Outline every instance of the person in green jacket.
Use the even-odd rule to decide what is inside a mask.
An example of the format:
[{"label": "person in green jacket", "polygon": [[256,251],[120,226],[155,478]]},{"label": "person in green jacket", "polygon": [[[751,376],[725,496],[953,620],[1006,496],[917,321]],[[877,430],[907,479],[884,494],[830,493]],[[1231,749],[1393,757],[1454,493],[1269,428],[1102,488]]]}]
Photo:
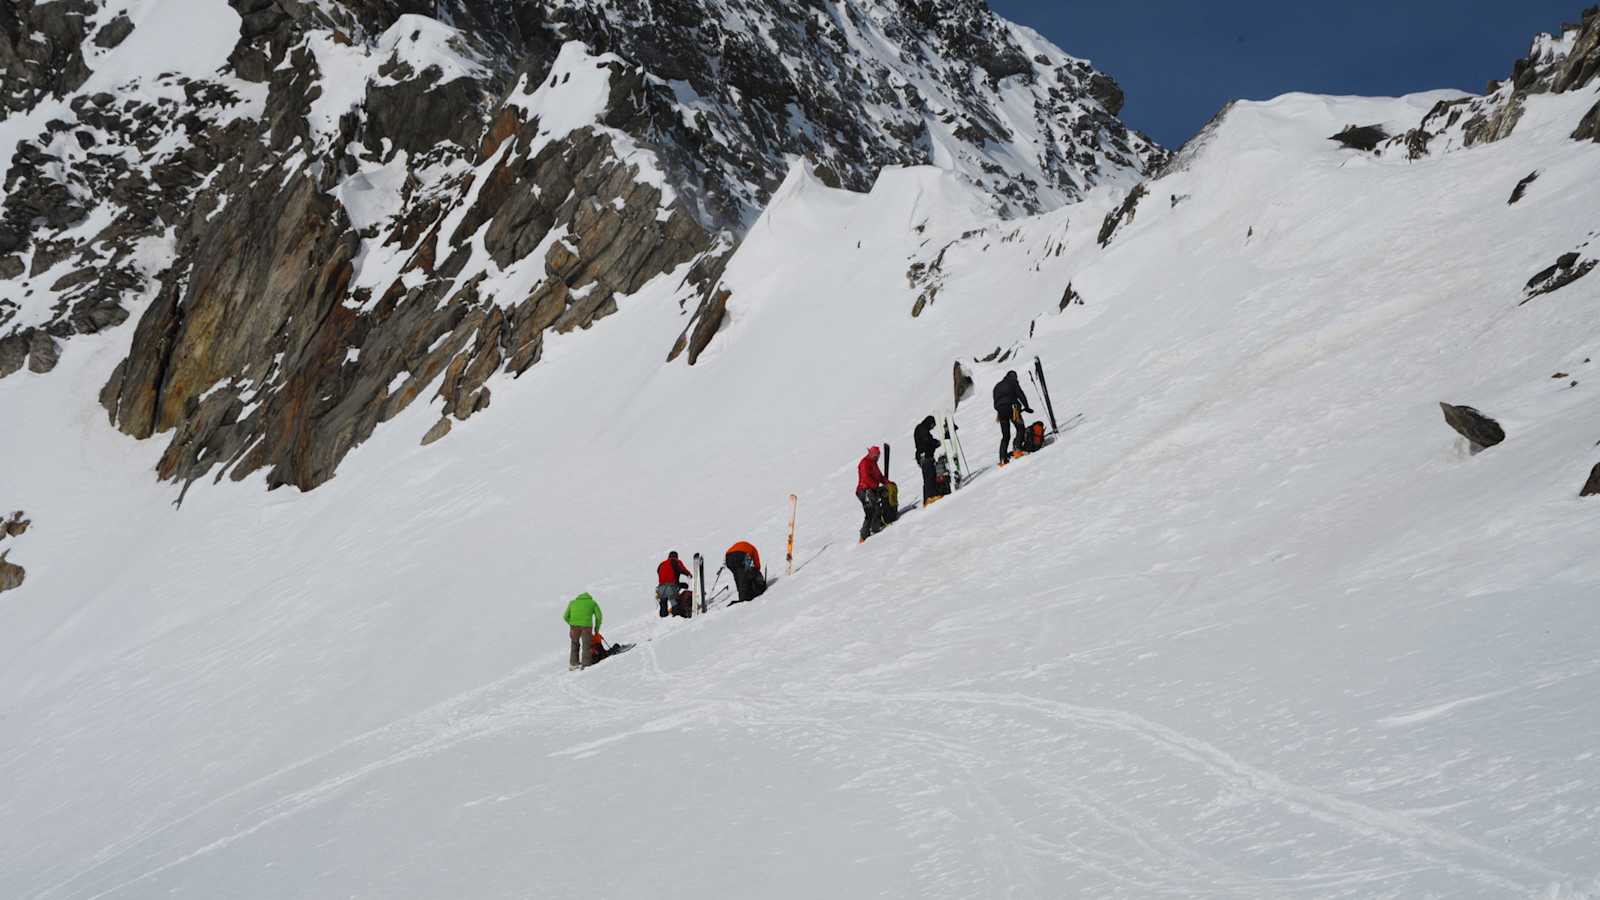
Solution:
[{"label": "person in green jacket", "polygon": [[593,636],[601,626],[603,618],[601,608],[589,593],[581,593],[569,603],[564,614],[564,619],[569,626],[570,640],[569,671],[585,667],[591,664]]}]

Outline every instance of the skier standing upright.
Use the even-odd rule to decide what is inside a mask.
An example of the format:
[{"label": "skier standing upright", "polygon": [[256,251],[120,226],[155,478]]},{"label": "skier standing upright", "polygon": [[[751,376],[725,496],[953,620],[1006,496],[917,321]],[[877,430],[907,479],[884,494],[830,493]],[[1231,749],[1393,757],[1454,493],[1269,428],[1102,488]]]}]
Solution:
[{"label": "skier standing upright", "polygon": [[[1001,432],[1001,440],[999,448],[999,465],[1003,466],[1009,463],[1013,450],[1019,450],[1024,428],[1022,412],[1033,412],[1021,387],[1015,370],[1011,370],[993,389],[993,402]],[[1013,444],[1011,428],[1014,423],[1017,427],[1016,444]]]},{"label": "skier standing upright", "polygon": [[880,449],[873,445],[858,464],[858,481],[856,494],[863,507],[864,519],[860,533],[860,540],[864,542],[869,537],[886,527],[887,521],[885,507],[888,501],[886,492],[887,480],[878,465]]},{"label": "skier standing upright", "polygon": [[929,415],[914,430],[915,455],[923,476],[923,505],[926,506],[944,494],[938,483],[936,456],[940,448],[940,441],[932,434],[937,424],[935,416]]},{"label": "skier standing upright", "polygon": [[588,592],[577,595],[567,606],[563,617],[569,628],[570,649],[569,658],[569,670],[586,667],[592,663],[592,642],[602,623],[603,616],[598,604]]},{"label": "skier standing upright", "polygon": [[656,594],[658,600],[660,617],[668,617],[684,588],[679,578],[691,578],[691,574],[679,557],[678,551],[670,551],[666,560],[658,565],[658,582]]}]

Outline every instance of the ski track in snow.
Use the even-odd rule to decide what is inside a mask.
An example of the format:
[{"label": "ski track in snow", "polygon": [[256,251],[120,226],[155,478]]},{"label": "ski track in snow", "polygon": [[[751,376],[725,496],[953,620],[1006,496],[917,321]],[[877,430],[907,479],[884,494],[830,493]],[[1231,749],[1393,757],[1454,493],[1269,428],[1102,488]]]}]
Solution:
[{"label": "ski track in snow", "polygon": [[[695,369],[659,363],[684,321],[664,281],[588,331],[548,337],[545,359],[522,380],[495,380],[495,407],[427,450],[415,445],[438,411],[419,401],[350,456],[337,478],[311,495],[265,494],[258,483],[195,490],[180,515],[149,473],[161,448],[110,434],[94,401],[133,329],[80,338],[50,377],[0,382],[0,403],[29,474],[0,485],[37,523],[7,547],[30,569],[26,588],[0,602],[0,894],[46,900],[171,896],[839,896],[1600,897],[1600,767],[1591,712],[1598,678],[1592,509],[1572,497],[1594,451],[1589,398],[1549,382],[1600,353],[1593,278],[1516,309],[1525,278],[1592,231],[1594,153],[1553,128],[1580,98],[1532,98],[1512,140],[1405,166],[1349,156],[1324,139],[1343,124],[1418,116],[1433,100],[1295,97],[1238,106],[1186,169],[1164,180],[1104,253],[1093,240],[1114,196],[1003,227],[974,219],[972,197],[945,172],[889,169],[870,196],[827,191],[797,168],[729,268],[730,319]],[[956,412],[977,469],[959,492],[857,546],[854,459],[950,403],[950,360],[969,362],[979,393]],[[717,601],[706,617],[660,620],[646,582],[666,543],[708,554],[743,536],[778,556],[795,491],[801,494],[797,570],[752,605]],[[997,470],[985,392],[1007,365],[970,363],[996,346],[1044,356],[1066,428],[1050,448]],[[607,637],[639,646],[584,673],[565,673],[561,603],[581,588],[603,600]],[[1466,399],[1502,413],[1514,440],[1474,458],[1456,451],[1434,403]],[[916,321],[908,317],[907,266],[948,245],[944,289]],[[1507,208],[1504,191],[1536,166],[1541,194]],[[1069,279],[1088,303],[1053,315]]]},{"label": "ski track in snow", "polygon": [[[528,703],[526,695],[556,679],[561,699],[585,710],[604,709],[604,724],[640,723],[616,734],[551,751],[551,757],[589,758],[608,747],[647,735],[694,728],[699,723],[733,719],[746,728],[825,729],[846,737],[859,732],[840,728],[826,711],[840,703],[865,708],[860,721],[877,721],[884,710],[917,707],[916,720],[946,720],[944,729],[881,729],[877,737],[969,773],[981,769],[987,756],[977,744],[948,737],[973,726],[951,707],[1016,710],[1051,720],[1057,733],[1098,732],[1154,747],[1159,754],[1190,765],[1214,783],[1224,807],[1263,802],[1321,821],[1358,837],[1390,845],[1420,865],[1468,876],[1492,888],[1515,892],[1527,886],[1503,873],[1508,870],[1560,883],[1572,877],[1531,859],[1499,850],[1401,814],[1295,784],[1238,760],[1211,744],[1132,713],[1063,703],[1024,694],[946,690],[912,693],[820,691],[803,704],[780,704],[753,698],[695,701],[689,708],[663,716],[653,714],[651,704],[606,697],[584,690],[580,678],[532,678],[529,670],[445,704],[426,715],[386,728],[272,775],[215,802],[273,786],[280,797],[256,809],[228,835],[89,897],[111,897],[176,867],[250,837],[347,790],[379,771],[445,753],[465,742],[486,740],[506,731],[542,731],[559,722],[562,712],[549,710],[550,702]],[[1254,879],[1190,849],[1133,810],[1069,789],[1075,803],[1092,807],[1095,820],[1137,842],[1143,848],[1180,866],[1134,878],[1119,872],[1113,857],[1091,854],[1075,861],[1141,890],[1170,891],[1201,870],[1225,880],[1214,889],[1256,894],[1264,887]],[[298,790],[279,784],[331,758],[351,755],[378,743],[372,758]],[[966,798],[985,824],[980,832],[992,836],[1016,829],[1002,803],[981,796]],[[1300,889],[1328,888],[1334,880],[1357,884],[1389,875],[1377,870],[1321,876]],[[665,679],[647,642],[644,678]],[[1025,863],[986,857],[992,868],[1025,870]],[[38,896],[51,897],[72,885],[70,880]],[[868,770],[857,778],[869,781],[876,772]],[[1060,853],[1066,847],[1034,847]]]}]

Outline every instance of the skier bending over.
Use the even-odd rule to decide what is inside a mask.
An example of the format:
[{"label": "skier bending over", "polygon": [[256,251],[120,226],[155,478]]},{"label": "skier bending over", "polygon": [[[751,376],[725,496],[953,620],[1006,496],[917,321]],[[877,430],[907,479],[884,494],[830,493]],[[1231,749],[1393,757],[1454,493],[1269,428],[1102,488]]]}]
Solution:
[{"label": "skier bending over", "polygon": [[729,548],[725,555],[725,565],[733,577],[738,596],[734,603],[751,601],[762,595],[768,586],[761,568],[759,552],[752,544],[746,541],[739,541]]},{"label": "skier bending over", "polygon": [[675,612],[682,615],[684,611],[677,610],[679,598],[685,588],[679,579],[692,576],[681,560],[677,551],[670,551],[667,558],[658,565],[658,583],[656,591],[659,607],[659,617],[665,617]]},{"label": "skier bending over", "polygon": [[860,532],[861,542],[886,527],[888,519],[886,509],[888,503],[886,478],[878,466],[880,451],[877,446],[872,446],[858,464],[858,482],[856,494],[864,509],[864,519]]},{"label": "skier bending over", "polygon": [[569,656],[569,671],[585,667],[592,663],[592,642],[602,623],[603,616],[600,607],[590,594],[582,593],[569,602],[563,617],[569,628],[570,651]]},{"label": "skier bending over", "polygon": [[[1012,369],[993,389],[993,402],[1001,432],[1001,440],[999,448],[999,465],[1003,466],[1009,463],[1014,451],[1019,455],[1024,431],[1022,412],[1033,412],[1021,387],[1016,372]],[[1014,445],[1011,433],[1013,423],[1018,427]]]},{"label": "skier bending over", "polygon": [[940,442],[932,435],[937,423],[935,417],[930,414],[914,430],[915,455],[923,476],[923,506],[927,506],[947,493],[939,484],[937,472],[936,455],[940,447]]}]

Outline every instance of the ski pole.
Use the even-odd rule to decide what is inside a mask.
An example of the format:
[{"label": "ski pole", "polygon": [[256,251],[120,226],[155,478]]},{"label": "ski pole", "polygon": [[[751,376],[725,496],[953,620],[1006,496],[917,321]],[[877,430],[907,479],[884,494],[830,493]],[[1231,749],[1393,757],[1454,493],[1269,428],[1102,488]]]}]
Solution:
[{"label": "ski pole", "polygon": [[959,425],[955,423],[952,416],[951,425],[954,431],[954,441],[957,452],[961,460],[961,466],[964,471],[970,474],[971,470],[970,466],[965,456],[963,447],[959,437]]}]

